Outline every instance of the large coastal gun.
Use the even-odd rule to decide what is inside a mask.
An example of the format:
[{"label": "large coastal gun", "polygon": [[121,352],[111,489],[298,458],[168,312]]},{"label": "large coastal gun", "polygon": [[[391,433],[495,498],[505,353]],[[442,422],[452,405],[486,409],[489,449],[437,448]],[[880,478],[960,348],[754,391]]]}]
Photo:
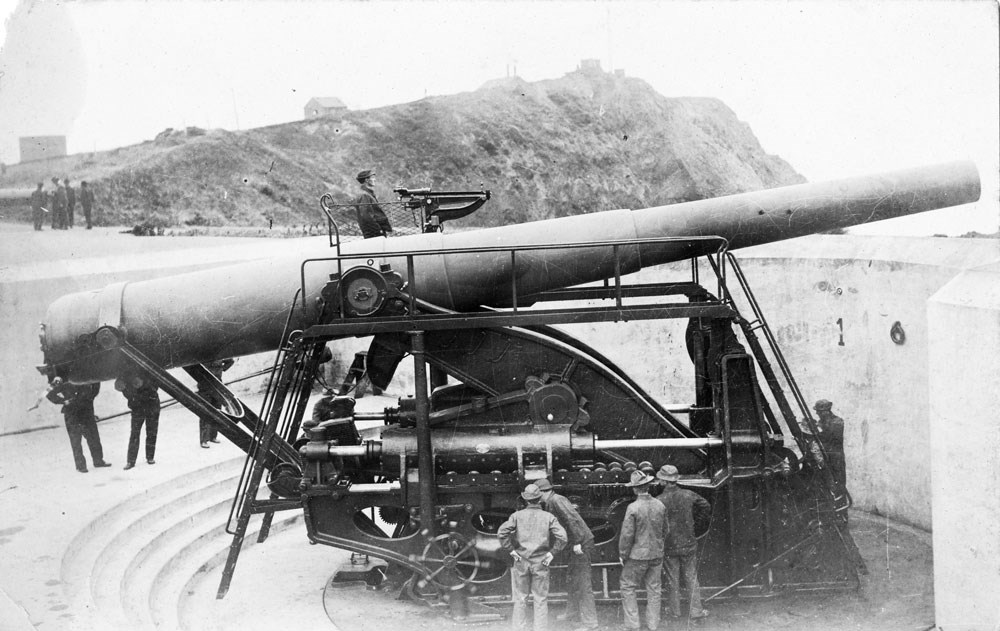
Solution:
[{"label": "large coastal gun", "polygon": [[[509,585],[495,529],[517,507],[518,493],[529,480],[547,477],[577,504],[597,537],[593,584],[601,599],[618,596],[617,533],[629,496],[628,472],[673,463],[682,473],[681,483],[711,500],[713,519],[699,527],[700,578],[718,594],[773,593],[782,588],[839,589],[854,587],[863,565],[845,524],[849,496],[811,454],[796,420],[810,414],[736,260],[734,249],[972,202],[981,194],[976,166],[962,162],[632,211],[618,210],[469,232],[364,240],[298,257],[266,260],[68,295],[52,303],[42,327],[43,374],[78,384],[127,376],[152,380],[193,411],[212,418],[224,435],[250,453],[229,522],[234,538],[219,593],[225,594],[251,515],[264,513],[263,537],[276,510],[303,509],[310,540],[378,558],[348,577],[398,581],[412,598],[449,603],[456,615],[469,616],[469,606],[509,600]],[[690,405],[667,409],[599,351],[549,325],[592,322],[673,321],[684,320],[688,358],[658,357],[654,348],[644,361],[691,362],[694,378]],[[355,414],[352,399],[332,400],[326,421],[303,421],[317,371],[328,343],[372,335],[367,371],[374,385],[385,388],[405,356],[413,357],[413,394],[377,414]],[[199,365],[218,359],[276,350],[275,373],[258,417]],[[643,268],[689,260],[684,278],[671,282],[628,284],[626,276]],[[175,366],[210,384],[227,403],[218,411],[168,373]],[[269,486],[269,498],[257,497],[262,482]],[[362,421],[377,421],[379,427],[359,430]],[[558,570],[553,588],[563,589]]]}]

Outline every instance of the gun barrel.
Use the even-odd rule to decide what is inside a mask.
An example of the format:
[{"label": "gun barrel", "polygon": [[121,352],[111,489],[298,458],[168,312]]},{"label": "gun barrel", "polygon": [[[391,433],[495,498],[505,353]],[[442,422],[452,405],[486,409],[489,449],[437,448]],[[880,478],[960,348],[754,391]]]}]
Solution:
[{"label": "gun barrel", "polygon": [[[601,242],[679,237],[722,236],[732,248],[739,248],[978,201],[981,182],[972,162],[956,162],[877,175],[800,185],[633,211],[616,210],[454,234],[433,233],[390,239],[371,239],[343,244],[341,253],[364,256],[344,265],[387,264],[407,278],[407,259],[395,253],[594,242],[593,247],[520,251],[513,261],[509,252],[455,252],[415,257],[413,292],[422,300],[457,310],[510,302],[510,279],[515,277],[518,296],[605,279],[646,267],[707,254],[717,249],[717,241],[681,239],[619,246],[618,260]],[[318,323],[317,297],[337,265],[331,260],[302,265],[305,259],[331,257],[331,250],[325,246],[300,256],[265,260],[139,282],[114,284],[101,290],[66,295],[52,303],[45,317],[42,342],[46,364],[60,377],[78,383],[116,378],[121,370],[117,354],[97,351],[79,342],[104,326],[114,327],[125,333],[127,340],[165,368],[176,367],[277,349],[304,273],[305,308],[295,310],[290,323],[294,330]]]}]

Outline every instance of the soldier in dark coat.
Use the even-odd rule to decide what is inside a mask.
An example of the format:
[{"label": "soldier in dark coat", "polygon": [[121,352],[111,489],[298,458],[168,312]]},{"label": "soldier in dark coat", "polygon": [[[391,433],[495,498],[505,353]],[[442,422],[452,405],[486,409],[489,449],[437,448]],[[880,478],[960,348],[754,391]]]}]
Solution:
[{"label": "soldier in dark coat", "polygon": [[79,472],[88,472],[86,461],[81,442],[86,439],[94,467],[109,467],[110,463],[103,460],[103,451],[95,416],[93,402],[100,389],[99,383],[81,385],[63,384],[57,379],[46,396],[54,404],[61,405],[76,467]]},{"label": "soldier in dark coat", "polygon": [[34,229],[41,232],[44,216],[44,207],[47,203],[47,195],[43,189],[43,183],[39,182],[35,191],[31,194],[30,199]]},{"label": "soldier in dark coat", "polygon": [[84,214],[86,222],[86,229],[92,229],[92,209],[94,201],[94,197],[92,189],[89,188],[87,181],[81,182],[80,195],[80,201]]},{"label": "soldier in dark coat", "polygon": [[827,457],[827,464],[834,479],[840,489],[846,489],[846,461],[844,453],[844,420],[832,412],[832,402],[821,398],[813,405],[818,417],[816,425],[819,431],[818,438],[822,445]]},{"label": "soldier in dark coat", "polygon": [[565,613],[558,617],[559,621],[579,619],[580,625],[575,631],[590,631],[598,628],[595,600],[592,587],[591,560],[595,550],[594,535],[572,503],[565,497],[556,493],[549,479],[540,479],[535,484],[542,493],[542,505],[544,509],[555,516],[567,534],[567,546],[569,557],[567,565],[567,604]]},{"label": "soldier in dark coat", "polygon": [[[200,447],[209,448],[209,443],[219,443],[218,437],[218,429],[210,419],[200,416],[199,421]],[[220,381],[224,372],[234,365],[234,360],[229,358],[210,362],[203,366]],[[221,409],[223,405],[222,400],[209,385],[199,382],[197,388],[199,394],[215,407]]]},{"label": "soldier in dark coat", "polygon": [[135,377],[122,381],[120,388],[127,400],[131,413],[131,431],[128,445],[126,470],[133,468],[138,454],[140,439],[140,434],[144,424],[146,427],[145,453],[148,465],[156,464],[154,459],[160,409],[159,398],[156,385],[146,382],[142,377]]},{"label": "soldier in dark coat", "polygon": [[65,178],[63,180],[67,198],[66,214],[67,222],[67,227],[72,228],[74,224],[74,211],[76,203],[76,191],[71,187],[69,178]]},{"label": "soldier in dark coat", "polygon": [[364,238],[383,237],[392,232],[392,228],[374,193],[373,180],[375,173],[372,169],[359,172],[356,178],[361,185],[362,193],[355,201],[358,224]]},{"label": "soldier in dark coat", "polygon": [[688,589],[689,603],[689,618],[694,619],[705,617],[709,613],[701,607],[700,590],[697,573],[697,541],[695,537],[695,523],[704,523],[710,518],[711,510],[710,504],[698,494],[679,487],[677,483],[680,477],[677,468],[671,465],[663,465],[655,477],[664,483],[664,489],[657,498],[665,508],[670,531],[665,540],[664,555],[668,594],[668,606],[667,615],[675,618],[680,616],[680,584],[681,574]]},{"label": "soldier in dark coat", "polygon": [[55,187],[51,197],[52,229],[66,229],[66,218],[67,196],[65,190],[57,178],[53,177],[52,182]]}]

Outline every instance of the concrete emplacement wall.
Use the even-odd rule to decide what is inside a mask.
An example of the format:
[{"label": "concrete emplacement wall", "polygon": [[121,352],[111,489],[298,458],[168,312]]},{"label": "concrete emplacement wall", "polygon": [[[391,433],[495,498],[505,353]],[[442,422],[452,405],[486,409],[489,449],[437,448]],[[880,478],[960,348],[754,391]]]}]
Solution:
[{"label": "concrete emplacement wall", "polygon": [[[964,276],[962,299],[936,303],[928,318],[928,300],[962,273],[1000,262],[1000,242],[992,240],[842,236],[807,237],[736,252],[807,401],[828,398],[846,422],[845,439],[849,487],[857,507],[929,530],[960,521],[932,513],[932,460],[943,477],[934,484],[934,502],[948,503],[960,515],[965,494],[976,492],[976,480],[985,480],[994,498],[1000,497],[996,463],[997,427],[993,415],[1000,405],[995,340],[1000,321],[983,283],[996,283],[996,275]],[[92,274],[77,272],[73,278],[45,277],[28,282],[0,276],[0,307],[5,323],[0,434],[62,422],[57,408],[46,403],[27,413],[46,384],[32,367],[41,360],[35,330],[49,302],[66,292],[101,288],[109,283],[177,273],[192,268],[181,264],[164,270],[95,268]],[[615,361],[663,403],[691,403],[693,376],[683,343],[684,322],[642,322],[627,324],[580,325],[567,328]],[[989,514],[987,533],[997,547],[1000,507],[976,502],[977,512]],[[638,281],[652,282],[684,272],[682,266],[667,266],[638,273]],[[336,343],[334,350],[346,356],[341,365],[349,365],[352,353],[366,347],[366,341],[353,339]],[[119,394],[106,387],[99,398],[99,412],[122,407]],[[965,445],[988,451],[976,459],[978,469],[965,463]],[[935,532],[935,554],[955,540]],[[408,362],[402,363],[399,388],[409,381]],[[967,479],[969,484],[954,489],[941,480]],[[972,555],[982,554],[970,537],[966,546]],[[266,366],[271,358],[259,357],[244,362]],[[218,264],[252,256],[219,256]],[[947,424],[953,418],[961,436]],[[940,598],[947,588],[937,585]],[[959,473],[970,466],[968,477]]]}]

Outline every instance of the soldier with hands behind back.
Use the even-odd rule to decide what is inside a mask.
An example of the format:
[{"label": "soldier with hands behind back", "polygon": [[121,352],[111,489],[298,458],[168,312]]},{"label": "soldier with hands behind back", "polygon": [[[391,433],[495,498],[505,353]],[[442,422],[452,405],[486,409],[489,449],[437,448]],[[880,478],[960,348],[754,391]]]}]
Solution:
[{"label": "soldier with hands behind back", "polygon": [[567,567],[567,603],[565,613],[560,615],[557,620],[578,620],[582,624],[574,631],[590,631],[598,628],[595,600],[592,587],[591,569],[592,557],[595,549],[594,535],[569,499],[555,492],[549,479],[540,479],[536,483],[542,494],[542,505],[545,510],[553,514],[567,533],[568,562]]},{"label": "soldier with hands behind back", "polygon": [[666,518],[664,506],[648,493],[654,478],[639,470],[632,472],[629,484],[637,498],[627,507],[619,537],[619,553],[622,566],[620,585],[624,618],[624,628],[631,631],[641,628],[636,590],[640,584],[644,584],[647,598],[646,617],[647,628],[651,631],[656,631],[659,625],[661,593],[661,579],[664,545],[669,526]]},{"label": "soldier with hands behind back", "polygon": [[513,610],[511,627],[516,631],[527,630],[526,604],[529,591],[534,602],[533,623],[534,631],[546,631],[548,627],[548,616],[547,601],[549,589],[549,567],[555,555],[566,546],[567,540],[566,532],[554,515],[541,508],[542,493],[535,484],[528,484],[521,495],[527,503],[526,508],[516,511],[499,527],[498,536],[501,547],[510,554],[514,561],[511,571]]},{"label": "soldier with hands behind back", "polygon": [[710,518],[711,506],[706,500],[696,493],[679,487],[677,483],[680,477],[678,469],[671,465],[663,465],[655,476],[663,483],[664,489],[656,499],[664,506],[669,527],[669,533],[666,538],[664,556],[668,594],[668,606],[667,615],[676,618],[680,616],[680,600],[679,581],[682,577],[688,589],[689,603],[689,618],[696,619],[707,616],[708,612],[702,609],[697,571],[697,541],[695,537],[695,523],[703,523]]}]

